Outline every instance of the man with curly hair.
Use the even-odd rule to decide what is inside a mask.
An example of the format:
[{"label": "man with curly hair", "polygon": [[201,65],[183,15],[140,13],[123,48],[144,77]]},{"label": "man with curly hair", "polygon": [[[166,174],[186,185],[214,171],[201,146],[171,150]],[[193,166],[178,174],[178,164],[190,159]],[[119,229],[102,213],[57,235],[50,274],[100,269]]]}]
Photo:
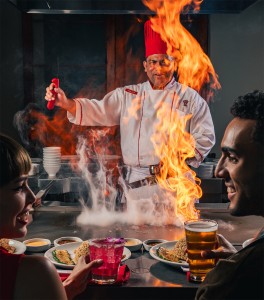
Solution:
[{"label": "man with curly hair", "polygon": [[[227,127],[221,144],[222,154],[215,172],[216,176],[224,179],[230,203],[229,207],[231,215],[236,216],[240,216],[255,215],[264,217],[264,103],[264,92],[256,90],[238,98],[231,107],[231,112],[234,118]],[[241,250],[237,252],[235,248],[222,236],[218,237],[222,248],[212,251],[203,251],[201,255],[207,258],[211,257],[220,259],[214,269],[208,273],[204,281],[199,288],[196,295],[196,299],[202,300],[209,299],[264,299],[263,277],[264,265],[264,226],[251,243]]]}]

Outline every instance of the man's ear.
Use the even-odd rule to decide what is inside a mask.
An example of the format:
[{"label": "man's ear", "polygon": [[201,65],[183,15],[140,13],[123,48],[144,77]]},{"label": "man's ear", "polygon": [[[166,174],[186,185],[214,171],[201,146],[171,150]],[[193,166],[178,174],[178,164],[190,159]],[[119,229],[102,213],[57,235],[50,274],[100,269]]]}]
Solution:
[{"label": "man's ear", "polygon": [[147,72],[147,68],[146,70],[147,66],[147,62],[145,61],[143,61],[143,63],[144,71]]}]

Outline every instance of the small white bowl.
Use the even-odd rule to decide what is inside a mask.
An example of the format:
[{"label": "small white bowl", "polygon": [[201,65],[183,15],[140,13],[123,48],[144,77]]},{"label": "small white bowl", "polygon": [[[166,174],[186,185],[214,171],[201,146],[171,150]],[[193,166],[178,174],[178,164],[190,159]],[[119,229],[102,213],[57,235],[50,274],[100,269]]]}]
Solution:
[{"label": "small white bowl", "polygon": [[142,247],[142,241],[138,239],[134,238],[125,238],[126,244],[125,242],[125,247],[127,248],[131,251],[137,251],[141,249]]},{"label": "small white bowl", "polygon": [[43,148],[43,152],[61,152],[61,147],[49,146],[51,147],[45,147]]},{"label": "small white bowl", "polygon": [[55,247],[65,244],[76,242],[83,242],[83,240],[81,238],[77,237],[69,236],[65,236],[67,237],[61,237],[57,239],[54,240],[54,245]]},{"label": "small white bowl", "polygon": [[29,239],[22,242],[27,246],[26,250],[32,252],[41,252],[45,251],[49,249],[51,245],[51,241],[49,239],[39,238],[32,238],[34,239]]},{"label": "small white bowl", "polygon": [[143,240],[143,245],[146,251],[148,251],[154,246],[161,243],[167,242],[167,240],[161,239],[148,239],[144,241]]},{"label": "small white bowl", "polygon": [[61,164],[49,165],[44,164],[43,166],[45,171],[47,172],[50,178],[52,178],[56,177],[56,175],[60,169],[61,168]]}]

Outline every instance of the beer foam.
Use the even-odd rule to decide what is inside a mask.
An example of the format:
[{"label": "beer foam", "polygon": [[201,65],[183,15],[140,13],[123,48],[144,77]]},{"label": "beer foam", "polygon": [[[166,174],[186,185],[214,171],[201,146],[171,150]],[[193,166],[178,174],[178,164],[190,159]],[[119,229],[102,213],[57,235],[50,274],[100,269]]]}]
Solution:
[{"label": "beer foam", "polygon": [[218,224],[215,222],[209,220],[207,221],[200,220],[196,221],[190,221],[186,224],[185,225],[185,229],[190,231],[197,232],[207,232],[216,231],[218,228]]}]

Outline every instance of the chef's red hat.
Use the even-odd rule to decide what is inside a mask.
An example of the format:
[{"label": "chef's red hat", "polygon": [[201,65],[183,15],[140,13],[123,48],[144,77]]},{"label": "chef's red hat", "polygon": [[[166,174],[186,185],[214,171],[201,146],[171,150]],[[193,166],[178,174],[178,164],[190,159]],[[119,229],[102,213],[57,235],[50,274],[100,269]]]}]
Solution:
[{"label": "chef's red hat", "polygon": [[145,54],[146,58],[151,55],[156,54],[166,54],[167,50],[167,46],[166,44],[161,38],[160,34],[154,31],[153,30],[151,27],[151,21],[149,20],[145,22],[144,27],[145,47]]}]

